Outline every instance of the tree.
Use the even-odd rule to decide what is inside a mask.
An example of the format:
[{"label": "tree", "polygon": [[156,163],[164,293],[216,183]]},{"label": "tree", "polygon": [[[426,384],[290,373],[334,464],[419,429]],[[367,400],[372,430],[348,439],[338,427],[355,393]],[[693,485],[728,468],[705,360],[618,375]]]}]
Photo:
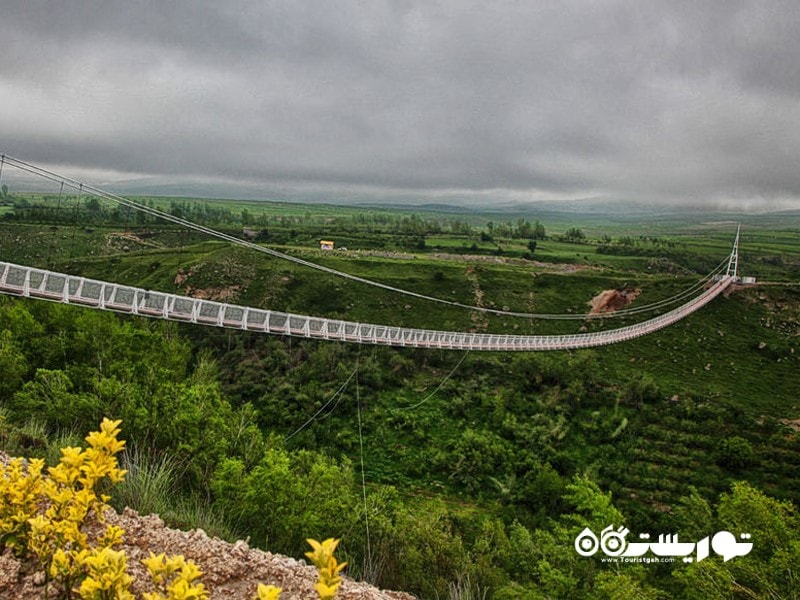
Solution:
[{"label": "tree", "polygon": [[620,393],[620,401],[624,404],[639,406],[643,403],[657,401],[660,396],[660,389],[651,376],[644,374],[640,374],[631,378],[625,385]]},{"label": "tree", "polygon": [[795,598],[800,585],[800,576],[795,565],[800,564],[800,542],[796,539],[800,522],[791,503],[770,498],[746,482],[737,482],[732,485],[731,492],[721,496],[717,509],[718,522],[706,531],[706,535],[713,535],[717,527],[734,534],[738,538],[742,533],[750,534],[749,541],[753,544],[752,549],[746,556],[738,556],[724,562],[723,557],[713,555],[702,561],[685,566],[682,570],[678,570],[672,574],[684,587],[682,597],[702,599],[753,598]]},{"label": "tree", "polygon": [[534,231],[531,225],[527,220],[520,218],[517,222],[517,228],[516,232],[515,237],[522,238],[532,238],[534,234]]},{"label": "tree", "polygon": [[723,440],[720,446],[717,457],[716,462],[721,465],[733,470],[739,470],[744,469],[753,464],[755,457],[755,453],[750,443],[745,439],[739,436],[734,436]]},{"label": "tree", "polygon": [[673,510],[673,515],[676,529],[680,532],[681,537],[687,540],[700,540],[711,531],[719,529],[712,508],[706,499],[702,497],[696,488],[692,486],[688,487],[689,495],[681,497]]},{"label": "tree", "polygon": [[0,373],[2,373],[2,377],[0,377],[0,399],[6,398],[20,387],[28,370],[27,362],[24,355],[10,330],[0,331]]},{"label": "tree", "polygon": [[95,216],[99,215],[102,211],[102,207],[99,201],[96,197],[92,197],[85,201],[85,207],[87,211],[91,216]]},{"label": "tree", "polygon": [[339,537],[346,533],[359,518],[357,494],[351,464],[346,460],[340,463],[321,454],[308,451],[288,452],[282,449],[274,448],[266,451],[262,459],[253,469],[248,471],[240,459],[224,459],[216,470],[212,486],[218,505],[227,514],[236,516],[239,526],[259,543],[269,542],[270,549],[299,555],[306,546],[305,538],[310,531],[321,537]]},{"label": "tree", "polygon": [[576,242],[583,241],[586,237],[585,233],[580,229],[576,227],[572,227],[566,231],[564,236],[566,240]]},{"label": "tree", "polygon": [[508,458],[511,452],[504,440],[491,431],[467,428],[462,434],[446,457],[445,462],[452,479],[473,493],[485,488],[490,476],[500,477],[505,471]]},{"label": "tree", "polygon": [[527,245],[528,249],[532,255],[535,251],[537,246],[537,242],[534,240],[530,240]]},{"label": "tree", "polygon": [[574,542],[577,535],[586,527],[598,533],[610,525],[618,527],[624,524],[624,517],[612,502],[610,493],[603,492],[588,476],[576,475],[566,489],[563,499],[573,512],[562,514],[550,529],[537,529],[532,535],[533,551],[528,559],[530,565],[529,569],[539,595],[530,597],[563,598],[658,598],[656,591],[643,583],[648,573],[640,565],[630,564],[624,570],[603,572],[598,569],[597,562],[582,557],[575,551]]}]

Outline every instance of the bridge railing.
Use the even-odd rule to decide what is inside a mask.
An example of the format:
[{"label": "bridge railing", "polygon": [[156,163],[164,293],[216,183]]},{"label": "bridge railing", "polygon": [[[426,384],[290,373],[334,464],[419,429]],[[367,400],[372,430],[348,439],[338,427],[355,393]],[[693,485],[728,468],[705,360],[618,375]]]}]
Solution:
[{"label": "bridge railing", "polygon": [[242,306],[183,296],[95,280],[0,261],[0,293],[41,299],[157,318],[280,335],[381,345],[489,351],[531,351],[588,348],[624,341],[645,335],[674,323],[708,303],[730,285],[732,278],[728,275],[715,282],[701,294],[680,307],[641,323],[607,331],[561,335],[533,335],[489,334],[409,328],[345,321]]}]

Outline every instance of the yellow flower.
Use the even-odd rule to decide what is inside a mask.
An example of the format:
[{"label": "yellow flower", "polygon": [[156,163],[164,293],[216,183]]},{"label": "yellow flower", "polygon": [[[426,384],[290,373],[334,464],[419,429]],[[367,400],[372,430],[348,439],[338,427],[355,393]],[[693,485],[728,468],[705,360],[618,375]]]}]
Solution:
[{"label": "yellow flower", "polygon": [[148,570],[151,576],[156,583],[161,583],[164,578],[162,574],[165,561],[165,554],[163,553],[156,555],[150,551],[150,556],[146,559],[142,559],[142,562]]},{"label": "yellow flower", "polygon": [[191,561],[187,561],[186,563],[181,566],[180,572],[180,576],[189,583],[200,577],[202,573],[195,563]]},{"label": "yellow flower", "polygon": [[[17,554],[38,559],[50,577],[61,584],[66,594],[73,598],[76,593],[85,600],[135,600],[129,589],[132,579],[127,570],[127,557],[124,552],[112,549],[123,541],[124,529],[109,524],[93,545],[85,531],[87,518],[92,515],[102,523],[109,496],[101,493],[109,483],[114,484],[124,479],[125,471],[120,469],[115,455],[124,448],[125,442],[118,439],[120,421],[104,419],[99,429],[86,437],[89,448],[66,447],[62,449],[59,464],[43,473],[44,463],[41,459],[31,459],[27,464],[21,459],[13,459],[6,465],[0,464],[0,536],[4,546],[13,548]],[[203,584],[195,581],[203,574],[195,563],[180,556],[151,555],[143,561],[159,590],[141,595],[146,600],[207,600],[208,594]]]},{"label": "yellow flower", "polygon": [[254,600],[279,600],[282,588],[277,587],[270,585],[266,585],[259,583],[257,591],[257,594],[254,598]]},{"label": "yellow flower", "polygon": [[330,557],[328,563],[326,567],[319,568],[320,574],[328,578],[333,578],[338,577],[338,574],[346,567],[347,563],[338,563],[334,557]]},{"label": "yellow flower", "polygon": [[192,583],[203,574],[194,562],[186,559],[180,555],[168,557],[164,554],[155,555],[151,552],[149,558],[141,560],[149,572],[154,583],[165,591],[166,595],[155,593],[143,595],[145,600],[205,600],[208,596],[203,583]]},{"label": "yellow flower", "polygon": [[91,432],[85,439],[89,446],[95,449],[103,449],[110,454],[116,454],[124,448],[126,442],[116,439],[120,432],[119,425],[122,420],[111,421],[105,417],[100,425],[100,431]]},{"label": "yellow flower", "polygon": [[339,584],[329,585],[322,581],[318,581],[315,585],[315,589],[320,597],[320,600],[332,600],[335,596],[339,586]]},{"label": "yellow flower", "polygon": [[100,539],[99,544],[106,547],[112,547],[122,543],[124,534],[125,533],[123,529],[117,526],[109,525]]},{"label": "yellow flower", "polygon": [[71,564],[70,557],[60,548],[54,552],[49,569],[49,574],[52,579],[69,573]]},{"label": "yellow flower", "polygon": [[110,548],[99,548],[84,558],[82,562],[87,571],[87,576],[81,584],[79,591],[81,597],[87,600],[99,600],[107,598],[113,598],[117,600],[133,600],[133,595],[128,591],[133,578],[127,572],[127,558],[124,551],[116,551]]},{"label": "yellow flower", "polygon": [[86,456],[83,449],[78,447],[66,447],[61,449],[61,454],[60,463],[66,467],[73,469],[79,469],[84,463]]},{"label": "yellow flower", "polygon": [[338,589],[342,581],[339,575],[340,571],[346,566],[346,563],[338,563],[333,554],[340,541],[336,539],[330,538],[321,543],[312,539],[306,540],[313,548],[313,552],[307,552],[306,556],[317,566],[319,574],[319,579],[315,588],[321,600],[332,600],[335,596]]},{"label": "yellow flower", "polygon": [[204,600],[209,597],[202,583],[192,584],[183,579],[178,578],[168,589],[169,595],[169,600]]},{"label": "yellow flower", "polygon": [[319,568],[323,568],[328,565],[329,561],[338,545],[339,540],[331,538],[328,538],[321,543],[313,539],[309,539],[305,540],[313,547],[313,552],[306,552],[305,555]]}]

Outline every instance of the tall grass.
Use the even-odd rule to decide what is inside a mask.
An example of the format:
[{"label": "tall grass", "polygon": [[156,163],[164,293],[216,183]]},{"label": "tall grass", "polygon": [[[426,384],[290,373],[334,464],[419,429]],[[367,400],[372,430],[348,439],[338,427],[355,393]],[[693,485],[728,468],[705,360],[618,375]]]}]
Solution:
[{"label": "tall grass", "polygon": [[472,582],[469,575],[460,575],[456,580],[448,583],[448,600],[486,600],[489,589]]},{"label": "tall grass", "polygon": [[129,507],[143,514],[157,514],[162,515],[169,511],[174,503],[173,498],[177,491],[177,481],[182,467],[174,458],[166,454],[158,454],[133,446],[125,451],[121,456],[121,467],[127,471],[123,482],[114,489],[112,497],[112,506],[118,510]]},{"label": "tall grass", "polygon": [[4,407],[0,407],[0,448],[10,456],[28,456],[38,458],[49,458],[49,452],[50,444],[46,424],[42,420],[32,417],[19,424],[13,423],[9,418],[9,411]]},{"label": "tall grass", "polygon": [[175,458],[167,454],[153,452],[133,445],[123,453],[121,459],[121,467],[127,471],[124,481],[113,490],[111,504],[118,511],[128,507],[144,515],[157,514],[170,526],[182,529],[202,529],[210,535],[229,540],[237,538],[224,515],[206,499],[182,494],[180,489],[179,482],[183,467]]},{"label": "tall grass", "polygon": [[240,537],[231,526],[225,514],[205,498],[194,496],[189,497],[177,497],[167,512],[161,515],[165,522],[172,526],[183,530],[194,529],[202,529],[209,535],[229,541],[234,541]]}]

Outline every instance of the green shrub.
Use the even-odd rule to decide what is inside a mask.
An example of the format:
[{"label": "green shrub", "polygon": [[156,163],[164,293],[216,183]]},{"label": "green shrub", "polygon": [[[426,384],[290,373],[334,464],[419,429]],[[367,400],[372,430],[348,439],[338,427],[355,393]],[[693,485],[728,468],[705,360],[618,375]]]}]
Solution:
[{"label": "green shrub", "polygon": [[732,470],[739,470],[744,469],[750,466],[754,463],[756,456],[751,444],[745,439],[739,436],[733,436],[722,441],[717,454],[717,463]]},{"label": "green shrub", "polygon": [[254,468],[247,470],[241,460],[228,458],[222,461],[214,473],[212,488],[216,499],[215,506],[224,512],[238,530],[250,536],[257,545],[292,555],[300,555],[305,547],[305,532],[312,531],[322,538],[339,537],[359,519],[359,496],[355,488],[353,473],[349,461],[338,462],[323,455],[308,451],[290,452],[274,448],[266,451],[263,458]]}]

